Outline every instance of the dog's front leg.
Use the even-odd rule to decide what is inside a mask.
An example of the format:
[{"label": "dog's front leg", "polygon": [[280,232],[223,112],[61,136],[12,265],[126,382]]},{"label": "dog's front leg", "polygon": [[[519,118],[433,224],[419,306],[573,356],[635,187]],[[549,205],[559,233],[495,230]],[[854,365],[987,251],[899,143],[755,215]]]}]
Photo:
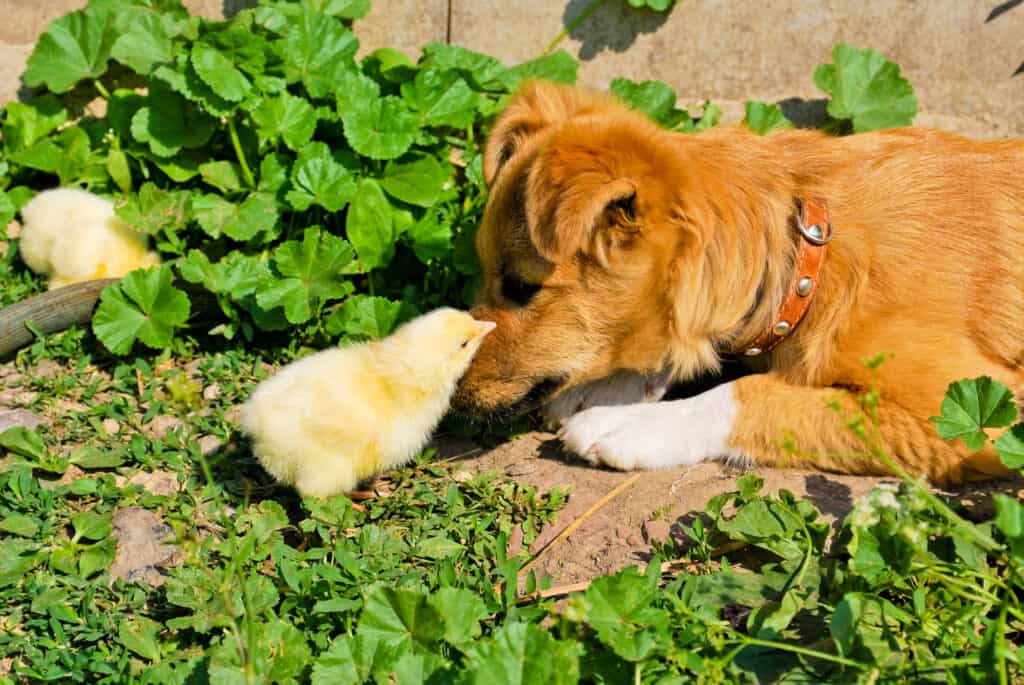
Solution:
[{"label": "dog's front leg", "polygon": [[563,425],[569,418],[580,412],[590,408],[626,405],[641,403],[656,402],[666,393],[670,383],[671,373],[667,368],[661,372],[654,374],[643,374],[634,371],[620,370],[605,378],[569,388],[556,396],[543,407],[543,417],[549,428],[556,429]]},{"label": "dog's front leg", "polygon": [[[561,433],[565,446],[590,461],[625,470],[691,465],[707,459],[746,461],[772,466],[807,466],[835,472],[886,475],[886,466],[874,456],[850,426],[850,419],[861,411],[853,398],[836,388],[792,385],[772,373],[745,377],[716,387],[696,397],[663,403],[594,408],[577,414],[566,422]],[[867,423],[878,444],[912,473],[925,475],[937,482],[956,482],[961,480],[968,455],[940,439],[926,419],[915,415],[883,396],[877,407],[878,426]]]}]

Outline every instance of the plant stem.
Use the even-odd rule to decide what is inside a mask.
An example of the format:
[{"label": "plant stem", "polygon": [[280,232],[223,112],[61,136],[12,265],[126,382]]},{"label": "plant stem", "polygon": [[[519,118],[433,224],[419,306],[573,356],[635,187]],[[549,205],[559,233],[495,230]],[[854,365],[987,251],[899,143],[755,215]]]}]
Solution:
[{"label": "plant stem", "polygon": [[104,99],[109,100],[111,96],[109,92],[106,88],[98,79],[94,79],[93,84],[98,92]]},{"label": "plant stem", "polygon": [[227,124],[230,137],[235,153],[241,167],[243,175],[250,188],[254,188],[256,184],[251,170],[247,162],[238,136],[233,117],[227,119]]},{"label": "plant stem", "polygon": [[598,8],[607,0],[593,0],[562,32],[557,35],[541,54],[540,57],[550,53],[569,35]]},{"label": "plant stem", "polygon": [[743,638],[743,646],[759,646],[786,651],[821,660],[829,661],[860,670],[864,669],[862,665],[852,660],[822,652],[817,651],[796,645],[753,638]]}]

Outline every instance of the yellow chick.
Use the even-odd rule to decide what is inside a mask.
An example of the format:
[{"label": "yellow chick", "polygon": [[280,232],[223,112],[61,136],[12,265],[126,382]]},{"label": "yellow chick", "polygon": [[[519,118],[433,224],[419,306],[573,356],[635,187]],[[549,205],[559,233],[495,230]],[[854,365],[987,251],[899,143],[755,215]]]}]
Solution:
[{"label": "yellow chick", "polygon": [[21,208],[22,228],[19,250],[23,260],[35,272],[49,277],[49,290],[78,282],[104,278],[118,278],[135,269],[157,265],[160,261],[157,254],[148,250],[147,235],[134,230],[116,215],[112,202],[81,189],[69,187],[50,189],[40,193]]},{"label": "yellow chick", "polygon": [[254,454],[266,470],[280,482],[294,487],[301,496],[323,497],[352,492],[360,481],[407,462],[422,450],[448,407],[457,384],[486,334],[496,326],[493,322],[476,321],[467,313],[443,307],[406,323],[385,339],[321,351],[287,366],[259,385],[241,411],[241,427],[251,438]]}]

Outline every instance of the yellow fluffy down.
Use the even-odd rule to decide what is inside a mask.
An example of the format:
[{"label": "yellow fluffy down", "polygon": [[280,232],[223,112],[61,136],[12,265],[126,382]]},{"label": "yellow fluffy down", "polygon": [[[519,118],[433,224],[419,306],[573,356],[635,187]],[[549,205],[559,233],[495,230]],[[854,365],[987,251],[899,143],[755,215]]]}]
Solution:
[{"label": "yellow fluffy down", "polygon": [[420,452],[447,409],[456,384],[493,323],[475,322],[469,314],[442,308],[409,322],[387,339],[322,351],[290,364],[259,385],[242,410],[239,424],[252,441],[253,453],[268,472],[282,484],[293,486],[302,496],[325,497],[353,491],[359,482],[406,463]]},{"label": "yellow fluffy down", "polygon": [[79,188],[57,188],[41,192],[21,208],[22,228],[19,250],[23,260],[36,273],[49,277],[49,289],[53,289],[78,282],[104,278],[118,278],[135,269],[156,265],[160,261],[157,254],[148,250],[148,237],[130,227],[115,214],[113,203]]}]

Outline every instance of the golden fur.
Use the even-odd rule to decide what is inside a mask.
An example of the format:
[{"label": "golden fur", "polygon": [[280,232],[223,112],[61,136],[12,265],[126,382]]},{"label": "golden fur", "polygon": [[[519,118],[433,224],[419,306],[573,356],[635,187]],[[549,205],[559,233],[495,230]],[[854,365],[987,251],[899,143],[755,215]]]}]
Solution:
[{"label": "golden fur", "polygon": [[[817,294],[805,321],[771,354],[771,372],[738,379],[734,394],[740,408],[728,442],[762,465],[790,463],[782,439],[787,432],[819,468],[851,473],[883,473],[883,465],[855,454],[863,451],[841,417],[826,405],[841,390],[864,390],[872,380],[863,360],[880,352],[889,355],[879,371],[881,434],[889,450],[906,467],[942,483],[1001,470],[991,448],[973,456],[961,445],[942,442],[927,418],[937,413],[949,381],[986,374],[1021,390],[1024,332],[1024,142],[979,142],[928,128],[906,128],[837,138],[811,130],[788,130],[760,136],[740,127],[718,127],[699,134],[670,133],[607,97],[535,81],[525,85],[497,121],[486,150],[485,173],[492,191],[476,243],[485,276],[474,315],[499,323],[479,351],[461,385],[456,401],[477,414],[518,407],[625,369],[651,374],[668,365],[679,380],[719,369],[721,354],[751,340],[771,324],[792,274],[797,235],[793,224],[798,198],[820,197],[828,204],[835,230]],[[540,288],[522,307],[506,296],[524,288],[515,279]]]}]

